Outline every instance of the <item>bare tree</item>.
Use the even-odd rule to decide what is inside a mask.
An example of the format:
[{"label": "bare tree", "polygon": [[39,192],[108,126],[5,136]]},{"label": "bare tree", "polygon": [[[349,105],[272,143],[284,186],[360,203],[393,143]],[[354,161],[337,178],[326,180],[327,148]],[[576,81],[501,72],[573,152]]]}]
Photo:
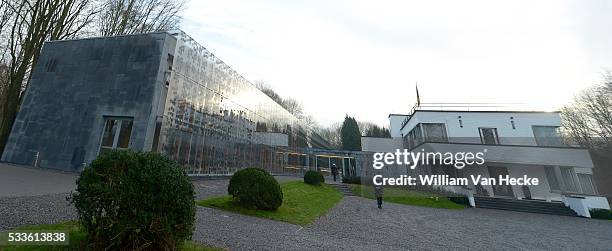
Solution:
[{"label": "bare tree", "polygon": [[23,92],[27,87],[30,77],[31,67],[36,64],[44,42],[50,40],[55,40],[76,37],[81,30],[91,22],[93,16],[97,13],[97,9],[93,7],[92,0],[2,0],[2,11],[6,11],[7,18],[2,17],[3,23],[1,27],[0,41],[3,49],[0,63],[6,65],[5,81],[2,83],[0,103],[0,152],[2,152],[19,107]]},{"label": "bare tree", "polygon": [[599,193],[612,199],[612,170],[612,73],[608,72],[604,74],[603,82],[584,91],[576,97],[573,103],[562,108],[562,116],[565,135],[573,142],[589,149],[594,165],[593,173]]},{"label": "bare tree", "polygon": [[303,108],[302,104],[298,101],[292,98],[283,98],[277,93],[267,84],[263,80],[255,81],[255,86],[274,101],[292,114],[299,119],[304,120],[307,115],[303,113]]},{"label": "bare tree", "polygon": [[269,97],[278,104],[282,106],[284,102],[283,98],[272,89],[268,84],[261,80],[255,81],[255,84],[254,84],[256,87],[257,88]]},{"label": "bare tree", "polygon": [[341,124],[342,123],[338,122],[326,127],[316,126],[313,128],[314,132],[321,136],[324,139],[328,142],[329,142],[333,149],[340,149],[342,144],[341,143],[341,136],[340,132],[341,128]]},{"label": "bare tree", "polygon": [[97,19],[97,33],[101,36],[107,36],[131,34],[170,30],[178,28],[181,19],[179,15],[184,8],[185,4],[185,0],[100,0],[103,11]]},{"label": "bare tree", "polygon": [[584,91],[576,97],[573,103],[564,107],[562,111],[563,124],[566,133],[572,141],[582,146],[594,149],[609,146],[612,142],[612,73],[608,72],[604,74],[604,82]]},{"label": "bare tree", "polygon": [[298,118],[303,119],[304,117],[303,108],[302,104],[298,101],[294,99],[290,98],[285,98],[281,104],[285,109]]}]

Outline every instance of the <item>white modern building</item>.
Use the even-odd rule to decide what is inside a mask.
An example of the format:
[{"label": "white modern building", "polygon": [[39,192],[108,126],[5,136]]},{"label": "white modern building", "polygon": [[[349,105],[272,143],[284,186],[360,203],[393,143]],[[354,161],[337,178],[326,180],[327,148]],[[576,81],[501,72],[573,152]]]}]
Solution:
[{"label": "white modern building", "polygon": [[606,198],[599,196],[593,178],[593,163],[587,149],[566,145],[560,135],[561,121],[559,112],[522,111],[496,111],[488,109],[474,110],[474,107],[438,106],[434,109],[426,105],[414,106],[409,114],[389,114],[389,127],[392,138],[388,139],[365,137],[361,138],[363,151],[380,152],[391,152],[397,149],[406,149],[413,152],[417,151],[446,153],[471,152],[484,152],[485,163],[481,165],[473,165],[460,169],[444,164],[420,166],[413,170],[405,169],[407,174],[441,174],[453,177],[468,177],[480,175],[485,178],[501,176],[538,178],[539,185],[524,186],[514,185],[443,186],[439,189],[467,195],[470,199],[472,205],[479,206],[479,201],[485,208],[493,199],[497,199],[497,204],[510,203],[535,202],[525,207],[563,203],[581,216],[590,217],[589,208],[610,208]]}]

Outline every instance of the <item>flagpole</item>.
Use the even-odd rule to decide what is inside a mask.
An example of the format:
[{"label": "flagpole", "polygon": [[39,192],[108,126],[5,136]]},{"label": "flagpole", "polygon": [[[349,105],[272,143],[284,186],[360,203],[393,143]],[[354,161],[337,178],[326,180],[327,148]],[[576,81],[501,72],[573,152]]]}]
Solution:
[{"label": "flagpole", "polygon": [[420,103],[420,98],[418,88],[418,82],[415,82],[416,94],[416,106],[419,107],[420,107],[421,101]]}]

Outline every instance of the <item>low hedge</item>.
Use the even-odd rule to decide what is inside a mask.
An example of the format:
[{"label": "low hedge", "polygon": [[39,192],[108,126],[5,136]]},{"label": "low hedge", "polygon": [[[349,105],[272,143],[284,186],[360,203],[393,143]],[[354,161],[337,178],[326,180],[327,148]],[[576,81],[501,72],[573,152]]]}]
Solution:
[{"label": "low hedge", "polygon": [[258,168],[246,168],[235,173],[231,178],[228,187],[228,193],[238,202],[244,207],[249,208],[254,208],[266,210],[275,210],[282,205],[283,198],[283,194],[280,186],[276,179],[265,170]]},{"label": "low hedge", "polygon": [[590,212],[591,218],[602,219],[607,219],[612,220],[612,211],[607,209],[595,208],[589,210]]},{"label": "low hedge", "polygon": [[312,185],[319,185],[322,183],[324,183],[324,177],[320,172],[312,170],[310,170],[306,172],[304,176],[304,183]]},{"label": "low hedge", "polygon": [[463,205],[470,206],[468,197],[457,195],[455,196],[449,196],[448,199],[453,202],[457,204]]},{"label": "low hedge", "polygon": [[362,181],[361,177],[357,176],[343,176],[342,181],[343,183],[352,184],[361,184],[362,182]]}]

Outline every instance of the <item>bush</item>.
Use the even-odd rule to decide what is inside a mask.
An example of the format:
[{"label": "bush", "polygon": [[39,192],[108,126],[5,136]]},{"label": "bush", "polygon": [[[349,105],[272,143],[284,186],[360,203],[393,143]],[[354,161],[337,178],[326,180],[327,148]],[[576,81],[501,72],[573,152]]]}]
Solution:
[{"label": "bush", "polygon": [[304,176],[304,183],[312,185],[319,185],[322,183],[324,183],[324,177],[320,172],[312,170],[310,170],[306,172]]},{"label": "bush", "polygon": [[461,195],[455,195],[448,197],[449,200],[457,204],[463,205],[470,206],[469,201],[470,200],[466,197]]},{"label": "bush", "polygon": [[275,210],[282,205],[283,198],[283,194],[280,186],[276,179],[265,170],[257,168],[246,168],[237,172],[231,177],[228,188],[228,193],[243,206],[249,208],[254,208],[268,210]]},{"label": "bush", "polygon": [[589,210],[592,218],[603,219],[608,219],[612,220],[612,211],[607,209],[595,208]]},{"label": "bush", "polygon": [[344,183],[353,184],[361,184],[362,182],[361,177],[357,176],[345,176],[342,178],[342,182]]},{"label": "bush", "polygon": [[113,150],[100,156],[92,162],[90,166],[84,169],[77,181],[76,192],[72,194],[71,199],[77,209],[80,221],[87,233],[91,249],[136,250],[145,249],[152,250],[173,250],[182,245],[184,241],[191,238],[194,226],[195,212],[194,190],[191,182],[180,165],[164,156],[159,154],[138,152],[127,150]]}]

